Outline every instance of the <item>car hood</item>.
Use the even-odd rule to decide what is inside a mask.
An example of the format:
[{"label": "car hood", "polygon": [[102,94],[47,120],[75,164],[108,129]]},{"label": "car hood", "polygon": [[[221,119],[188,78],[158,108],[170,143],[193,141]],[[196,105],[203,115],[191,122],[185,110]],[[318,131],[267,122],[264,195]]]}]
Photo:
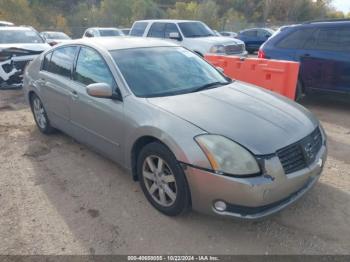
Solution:
[{"label": "car hood", "polygon": [[37,55],[51,47],[46,43],[43,43],[41,44],[0,44],[0,59],[2,56],[2,60],[7,59],[10,57],[15,56],[26,56]]},{"label": "car hood", "polygon": [[311,133],[317,126],[319,122],[308,110],[288,99],[248,84],[236,81],[230,85],[200,92],[168,97],[154,98],[147,99],[150,103],[179,117],[197,126],[207,133],[223,135],[244,146],[256,155],[263,155],[272,154],[284,147],[300,140]]},{"label": "car hood", "polygon": [[191,40],[195,42],[197,41],[202,43],[204,42],[208,44],[215,45],[219,44],[226,45],[232,45],[243,44],[243,42],[241,40],[232,38],[230,37],[223,37],[213,36],[211,37],[205,37],[191,38]]}]

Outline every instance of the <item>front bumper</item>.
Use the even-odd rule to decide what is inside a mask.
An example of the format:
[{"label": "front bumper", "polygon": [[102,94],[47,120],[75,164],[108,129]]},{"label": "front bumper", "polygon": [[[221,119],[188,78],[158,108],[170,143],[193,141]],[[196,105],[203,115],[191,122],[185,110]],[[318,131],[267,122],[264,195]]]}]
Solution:
[{"label": "front bumper", "polygon": [[[239,178],[220,175],[192,167],[188,166],[185,167],[185,173],[190,187],[192,200],[192,208],[197,211],[212,214],[250,220],[260,219],[276,213],[296,201],[312,188],[314,184],[318,181],[327,157],[327,150],[326,145],[323,145],[317,156],[315,161],[308,167],[294,173],[286,175],[278,157],[276,156],[264,160],[265,169],[262,176],[249,178]],[[227,207],[225,211],[219,211],[214,208],[214,203],[218,201],[222,201],[226,203]]]}]

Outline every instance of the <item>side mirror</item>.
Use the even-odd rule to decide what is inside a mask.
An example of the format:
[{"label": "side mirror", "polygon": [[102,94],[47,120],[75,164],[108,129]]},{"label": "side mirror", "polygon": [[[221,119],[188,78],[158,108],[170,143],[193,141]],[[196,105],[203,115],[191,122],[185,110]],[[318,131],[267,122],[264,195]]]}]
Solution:
[{"label": "side mirror", "polygon": [[105,83],[94,83],[96,84],[91,84],[86,87],[86,90],[89,95],[93,97],[102,98],[113,98],[113,91],[111,86]]},{"label": "side mirror", "polygon": [[181,41],[182,39],[179,33],[177,32],[172,32],[170,33],[169,34],[169,39],[178,40],[176,41]]}]

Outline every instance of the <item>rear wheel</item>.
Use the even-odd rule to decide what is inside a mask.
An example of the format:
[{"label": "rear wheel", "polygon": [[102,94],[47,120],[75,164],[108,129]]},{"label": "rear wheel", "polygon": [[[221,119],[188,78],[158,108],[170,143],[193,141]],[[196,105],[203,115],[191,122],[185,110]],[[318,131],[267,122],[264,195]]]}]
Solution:
[{"label": "rear wheel", "polygon": [[158,142],[154,142],[145,146],[141,151],[138,158],[137,167],[137,171],[141,187],[148,201],[158,210],[164,214],[170,216],[176,216],[186,212],[190,206],[190,194],[184,172],[171,151],[164,145]]},{"label": "rear wheel", "polygon": [[31,107],[33,113],[34,119],[40,131],[45,134],[50,134],[54,132],[55,130],[51,125],[44,107],[41,100],[40,99],[36,94],[33,94],[30,101]]}]

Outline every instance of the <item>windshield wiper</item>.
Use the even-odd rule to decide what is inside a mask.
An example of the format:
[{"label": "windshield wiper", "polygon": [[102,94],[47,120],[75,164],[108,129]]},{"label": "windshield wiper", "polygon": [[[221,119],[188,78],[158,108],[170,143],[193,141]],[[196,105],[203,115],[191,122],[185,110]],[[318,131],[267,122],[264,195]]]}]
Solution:
[{"label": "windshield wiper", "polygon": [[231,82],[213,82],[202,86],[195,89],[194,90],[193,92],[197,92],[205,90],[214,88],[220,86],[228,85]]}]

